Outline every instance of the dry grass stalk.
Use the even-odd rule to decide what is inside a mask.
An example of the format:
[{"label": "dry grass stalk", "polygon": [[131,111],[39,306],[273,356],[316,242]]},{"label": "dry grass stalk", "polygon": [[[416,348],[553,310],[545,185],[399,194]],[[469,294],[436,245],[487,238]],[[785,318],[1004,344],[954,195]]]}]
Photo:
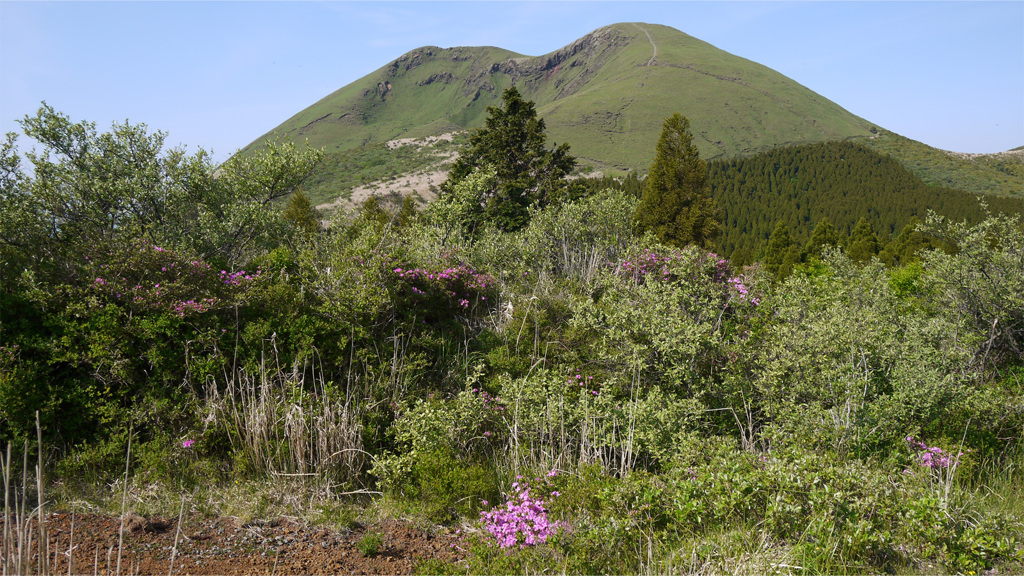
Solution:
[{"label": "dry grass stalk", "polygon": [[123,546],[123,541],[126,512],[125,510],[126,506],[129,468],[131,448],[132,435],[131,428],[129,432],[125,468],[125,472],[121,510],[121,519],[120,523],[116,574],[120,575]]},{"label": "dry grass stalk", "polygon": [[351,382],[343,396],[324,381],[323,375],[313,371],[310,378],[296,366],[289,375],[278,367],[268,368],[265,361],[257,375],[240,370],[227,380],[223,392],[211,384],[206,393],[213,417],[227,429],[233,449],[241,451],[251,468],[273,476],[296,475],[329,480],[355,481],[364,465],[358,395]]},{"label": "dry grass stalk", "polygon": [[[45,496],[43,478],[42,444],[41,429],[38,411],[36,417],[38,448],[38,462],[35,468],[36,476],[35,480],[37,506],[33,509],[29,510],[29,495],[28,458],[29,446],[27,438],[23,446],[22,476],[20,490],[12,483],[13,465],[13,446],[8,442],[5,458],[0,458],[0,467],[3,477],[5,498],[3,542],[0,551],[3,574],[30,574],[33,569],[32,558],[36,558],[35,567],[36,573],[49,574],[49,549],[44,510]],[[33,540],[37,549],[33,553]]]},{"label": "dry grass stalk", "polygon": [[43,479],[44,470],[43,465],[43,458],[41,426],[39,411],[36,411],[35,415],[36,419],[37,437],[37,453],[38,459],[36,469],[37,501],[37,522],[39,537],[39,555],[41,563],[41,574],[49,574],[49,540],[47,536],[45,517]]},{"label": "dry grass stalk", "polygon": [[168,574],[168,576],[172,576],[173,572],[174,564],[178,550],[177,547],[181,533],[182,521],[183,521],[184,501],[184,495],[182,495],[174,543],[170,560],[170,564]]}]

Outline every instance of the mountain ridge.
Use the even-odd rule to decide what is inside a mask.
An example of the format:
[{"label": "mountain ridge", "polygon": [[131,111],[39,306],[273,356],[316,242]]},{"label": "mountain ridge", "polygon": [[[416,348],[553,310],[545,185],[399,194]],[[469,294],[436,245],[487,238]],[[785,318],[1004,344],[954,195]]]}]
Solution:
[{"label": "mountain ridge", "polygon": [[[944,185],[961,182],[973,192],[1024,195],[1024,178],[975,162],[977,174],[966,180],[955,174],[967,165],[948,161],[938,149],[922,150],[922,145],[894,141],[890,133],[770,68],[724,51],[674,28],[648,23],[620,23],[603,27],[542,56],[528,56],[494,46],[442,48],[428,45],[407,52],[373,72],[323,97],[246,147],[242,153],[257,148],[264,139],[277,135],[325,148],[328,154],[350,156],[397,139],[424,138],[481,127],[489,106],[500,105],[502,91],[514,85],[534,105],[546,124],[549,143],[568,142],[582,167],[608,173],[643,172],[650,163],[663,119],[678,111],[690,119],[695,144],[705,159],[744,157],[780,147],[827,141],[857,140],[896,157],[929,182]],[[399,162],[391,170],[392,174],[405,173]],[[934,174],[928,173],[932,164],[943,166]],[[329,189],[329,179],[320,177],[320,183]],[[342,190],[320,196],[345,195]]]},{"label": "mountain ridge", "polygon": [[421,47],[406,53],[372,73],[336,91],[292,117],[257,141],[276,133],[339,151],[362,145],[400,138],[431,136],[481,126],[487,106],[499,104],[502,90],[514,85],[525,97],[534,101],[553,141],[570,143],[580,161],[600,169],[634,170],[645,168],[663,119],[677,110],[690,118],[701,153],[708,158],[748,154],[782,145],[869,135],[872,125],[808,89],[759,64],[731,55],[678,30],[656,24],[628,23],[602,27],[550,53],[539,56],[526,56],[497,47]]}]

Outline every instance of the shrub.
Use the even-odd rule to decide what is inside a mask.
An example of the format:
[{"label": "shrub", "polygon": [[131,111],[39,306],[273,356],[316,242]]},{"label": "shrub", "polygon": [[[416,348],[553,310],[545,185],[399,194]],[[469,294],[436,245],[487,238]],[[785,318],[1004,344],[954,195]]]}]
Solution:
[{"label": "shrub", "polygon": [[972,226],[965,222],[953,223],[931,212],[921,230],[924,234],[937,238],[951,248],[951,253],[939,250],[928,251],[921,257],[928,272],[924,283],[932,297],[937,310],[954,311],[964,318],[979,343],[974,349],[973,363],[980,368],[999,367],[1005,363],[1018,366],[1024,356],[1024,247],[1024,234],[1019,216],[989,215],[983,222]]},{"label": "shrub", "polygon": [[975,375],[967,369],[975,341],[957,316],[942,314],[901,300],[891,295],[889,274],[878,261],[860,268],[839,252],[826,252],[823,263],[828,273],[793,275],[762,301],[760,326],[739,350],[738,361],[727,365],[726,384],[737,388],[723,390],[735,411],[758,426],[773,425],[777,442],[789,437],[795,444],[824,446],[840,450],[872,450],[901,443],[906,430],[919,431],[933,437],[960,435],[965,428],[964,413],[975,413],[986,400],[972,384]]},{"label": "shrub", "polygon": [[356,544],[356,547],[364,557],[369,557],[376,556],[381,550],[383,546],[383,539],[380,533],[371,531],[364,534]]},{"label": "shrub", "polygon": [[449,452],[437,450],[420,455],[413,464],[409,476],[405,479],[404,488],[405,495],[413,498],[424,505],[426,516],[435,522],[448,523],[456,520],[460,517],[470,517],[479,512],[489,501],[498,495],[498,475],[490,461],[478,459],[456,458]]},{"label": "shrub", "polygon": [[436,521],[449,522],[459,514],[470,515],[479,511],[482,500],[493,499],[497,492],[498,481],[491,454],[499,441],[501,430],[496,424],[496,415],[505,409],[500,400],[475,387],[446,400],[431,398],[420,400],[396,419],[389,432],[393,437],[396,452],[386,452],[379,457],[370,471],[384,491],[422,501],[427,508],[427,515]]}]

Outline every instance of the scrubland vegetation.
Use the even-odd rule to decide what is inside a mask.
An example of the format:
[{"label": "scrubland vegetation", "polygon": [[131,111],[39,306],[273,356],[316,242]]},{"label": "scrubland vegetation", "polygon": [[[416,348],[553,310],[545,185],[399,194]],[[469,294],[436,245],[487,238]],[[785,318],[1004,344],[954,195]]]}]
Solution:
[{"label": "scrubland vegetation", "polygon": [[[546,179],[544,202],[529,194],[536,182],[502,178],[494,165],[468,170],[425,210],[390,213],[375,203],[324,228],[297,188],[319,154],[280,144],[215,169],[203,155],[162,149],[162,139],[141,127],[117,126],[106,135],[46,108],[22,124],[38,145],[23,168],[12,139],[2,152],[0,221],[0,437],[16,449],[5,461],[5,486],[38,459],[49,507],[71,507],[177,515],[185,497],[199,512],[254,517],[286,511],[311,520],[343,524],[362,514],[391,515],[463,530],[466,564],[421,563],[423,573],[972,573],[1023,570],[1024,482],[1024,233],[1018,216],[991,213],[972,225],[931,214],[914,229],[924,240],[887,265],[873,253],[855,259],[836,234],[780,267],[739,266],[699,245],[671,246],[653,233],[636,234],[638,196],[620,189],[559,191]],[[28,480],[10,483],[23,501],[45,490]],[[540,152],[526,162],[541,167],[551,158]],[[365,555],[381,545],[367,538]]]}]

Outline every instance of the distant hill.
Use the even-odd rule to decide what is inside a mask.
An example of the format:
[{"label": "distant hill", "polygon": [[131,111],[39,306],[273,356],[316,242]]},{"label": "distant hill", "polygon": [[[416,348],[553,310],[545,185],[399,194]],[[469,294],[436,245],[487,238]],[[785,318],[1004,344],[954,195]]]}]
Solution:
[{"label": "distant hill", "polygon": [[488,106],[499,105],[502,91],[512,85],[534,103],[547,128],[550,143],[568,142],[582,166],[611,174],[647,170],[664,118],[678,111],[690,119],[696,145],[705,159],[735,159],[786,146],[853,139],[894,157],[930,184],[963,188],[972,192],[1024,196],[1024,155],[1011,158],[1008,170],[976,158],[959,158],[883,130],[772,69],[726,52],[670,27],[643,23],[623,23],[603,27],[547,55],[531,57],[495,47],[423,47],[407,53],[370,74],[338,90],[301,111],[247,147],[243,154],[274,134],[327,149],[324,168],[312,180],[307,191],[317,203],[347,196],[356,185],[436,168],[439,158],[406,150],[394,155],[383,144],[396,139],[423,138],[481,127]]},{"label": "distant hill", "polygon": [[[908,170],[894,158],[855,142],[825,142],[777,149],[744,158],[709,162],[709,179],[712,195],[722,212],[723,228],[718,244],[719,252],[728,256],[740,248],[755,258],[779,221],[786,223],[794,237],[805,243],[816,223],[826,217],[842,235],[849,235],[860,218],[865,217],[882,239],[896,236],[914,218],[923,221],[929,209],[956,220],[981,221],[985,216],[977,195],[956,189],[930,185]],[[990,196],[985,199],[991,211],[1018,214],[1024,212],[1024,198]]]},{"label": "distant hill", "polygon": [[934,148],[920,142],[886,131],[880,131],[877,136],[853,139],[868,147],[893,157],[929,185],[962,190],[977,194],[989,194],[1024,198],[1024,147],[998,153],[984,154],[972,154],[952,152]]}]

